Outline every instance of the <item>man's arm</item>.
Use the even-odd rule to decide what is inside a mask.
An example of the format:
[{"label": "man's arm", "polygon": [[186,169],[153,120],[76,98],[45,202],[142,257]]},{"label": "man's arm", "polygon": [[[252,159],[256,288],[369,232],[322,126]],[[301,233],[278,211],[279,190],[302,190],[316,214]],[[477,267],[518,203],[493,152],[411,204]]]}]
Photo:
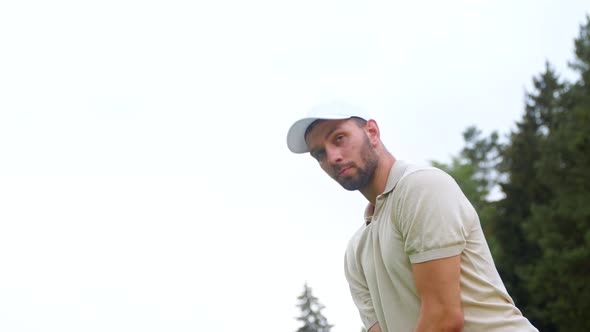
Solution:
[{"label": "man's arm", "polygon": [[382,332],[380,328],[380,326],[378,322],[374,324],[367,332]]},{"label": "man's arm", "polygon": [[449,258],[438,259],[412,265],[414,280],[420,297],[421,303],[420,313],[416,327],[415,332],[446,331],[462,331],[464,320],[461,304],[460,291],[460,255],[448,257]]}]

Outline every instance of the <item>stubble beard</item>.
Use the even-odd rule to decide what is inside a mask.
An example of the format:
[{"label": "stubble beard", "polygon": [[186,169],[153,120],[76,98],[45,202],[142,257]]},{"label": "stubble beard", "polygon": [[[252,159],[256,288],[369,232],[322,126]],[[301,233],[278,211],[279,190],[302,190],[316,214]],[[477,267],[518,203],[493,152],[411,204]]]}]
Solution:
[{"label": "stubble beard", "polygon": [[366,136],[361,150],[361,160],[365,166],[359,167],[354,163],[348,164],[335,169],[337,175],[342,168],[349,167],[355,167],[357,171],[355,175],[347,176],[340,178],[336,177],[335,180],[344,188],[350,191],[354,191],[362,189],[368,186],[372,180],[378,164],[379,158],[375,150],[371,145],[369,140]]}]

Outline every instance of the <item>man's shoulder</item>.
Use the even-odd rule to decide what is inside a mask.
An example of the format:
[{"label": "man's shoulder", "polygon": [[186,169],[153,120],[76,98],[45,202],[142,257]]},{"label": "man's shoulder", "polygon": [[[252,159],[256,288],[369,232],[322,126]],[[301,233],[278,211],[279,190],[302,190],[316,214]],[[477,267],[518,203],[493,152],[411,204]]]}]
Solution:
[{"label": "man's shoulder", "polygon": [[453,178],[446,172],[436,167],[416,164],[408,164],[406,169],[399,181],[398,186],[401,187],[416,186],[414,185],[423,186],[427,185],[430,186],[440,184],[442,185],[454,182]]},{"label": "man's shoulder", "polygon": [[446,196],[453,197],[462,195],[462,192],[454,178],[444,171],[436,167],[410,164],[406,168],[399,180],[392,195],[387,198],[396,202],[393,204],[401,204],[400,201],[413,200],[423,201],[425,199],[436,199],[436,197]]}]

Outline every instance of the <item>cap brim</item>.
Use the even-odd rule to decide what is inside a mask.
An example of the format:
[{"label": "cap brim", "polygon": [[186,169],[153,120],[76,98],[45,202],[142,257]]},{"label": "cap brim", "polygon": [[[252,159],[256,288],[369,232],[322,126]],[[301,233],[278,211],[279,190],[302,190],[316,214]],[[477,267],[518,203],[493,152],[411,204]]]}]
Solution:
[{"label": "cap brim", "polygon": [[309,152],[309,149],[305,140],[305,132],[310,124],[319,119],[317,118],[304,118],[295,122],[290,128],[288,132],[287,139],[287,144],[289,149],[294,153],[300,153],[298,154]]}]

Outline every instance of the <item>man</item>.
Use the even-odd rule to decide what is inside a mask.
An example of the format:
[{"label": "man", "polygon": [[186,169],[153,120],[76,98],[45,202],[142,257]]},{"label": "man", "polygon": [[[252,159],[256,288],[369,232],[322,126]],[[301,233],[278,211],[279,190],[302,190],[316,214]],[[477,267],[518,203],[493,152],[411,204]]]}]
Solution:
[{"label": "man", "polygon": [[481,228],[477,214],[454,180],[443,171],[430,167],[421,167],[396,160],[381,142],[378,124],[359,109],[345,103],[334,103],[313,108],[308,116],[295,122],[289,130],[287,140],[289,149],[295,153],[309,153],[316,159],[323,170],[347,190],[358,190],[369,202],[365,212],[365,223],[350,240],[345,256],[345,273],[354,302],[358,309],[363,323],[369,332],[442,331],[537,331],[515,306],[498,274]]}]

